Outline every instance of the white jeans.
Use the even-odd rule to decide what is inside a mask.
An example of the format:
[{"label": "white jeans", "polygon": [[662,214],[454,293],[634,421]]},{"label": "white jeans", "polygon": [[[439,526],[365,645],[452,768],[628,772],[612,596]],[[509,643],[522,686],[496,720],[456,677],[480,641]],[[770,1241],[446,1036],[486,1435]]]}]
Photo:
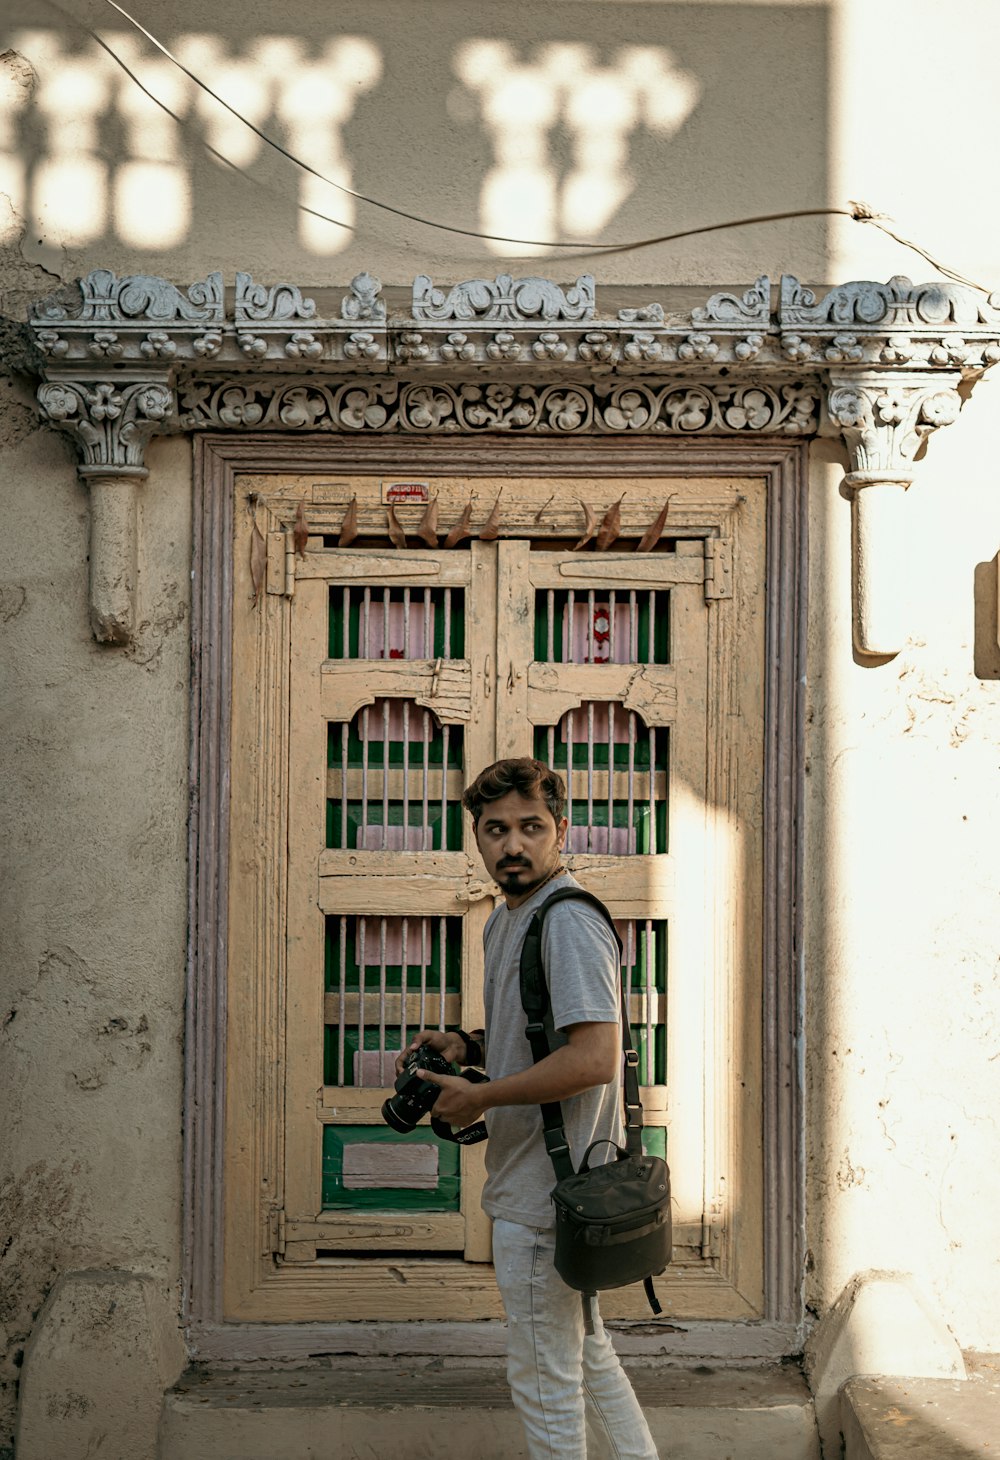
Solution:
[{"label": "white jeans", "polygon": [[605,1460],[658,1460],[657,1452],[634,1392],[596,1312],[593,1336],[585,1336],[581,1295],[564,1284],[553,1267],[555,1231],[533,1228],[497,1219],[493,1229],[493,1249],[497,1281],[507,1315],[509,1328],[507,1372],[513,1399],[524,1425],[531,1460]]}]

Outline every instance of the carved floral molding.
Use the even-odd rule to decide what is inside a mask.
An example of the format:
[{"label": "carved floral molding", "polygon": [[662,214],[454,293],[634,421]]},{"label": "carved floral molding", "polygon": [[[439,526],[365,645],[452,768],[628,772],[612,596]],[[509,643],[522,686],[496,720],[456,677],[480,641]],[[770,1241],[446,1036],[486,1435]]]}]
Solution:
[{"label": "carved floral molding", "polygon": [[[96,270],[64,293],[38,303],[26,327],[40,379],[38,399],[43,418],[75,439],[83,474],[107,489],[113,479],[134,484],[145,474],[144,447],[155,432],[215,430],[597,434],[841,434],[850,460],[847,484],[856,497],[856,527],[866,511],[864,487],[909,484],[916,449],[930,432],[958,417],[958,386],[1000,360],[1000,299],[959,284],[856,281],[819,293],[784,275],[775,286],[765,275],[743,291],[719,290],[691,310],[675,311],[652,299],[602,316],[592,275],[565,287],[545,278],[501,276],[439,287],[426,275],[416,277],[406,312],[391,311],[376,277],[363,272],[343,292],[335,317],[321,317],[316,302],[291,283],[264,285],[239,272],[230,292],[218,272],[184,289],[161,278]],[[892,652],[866,626],[857,622],[856,645],[864,654]],[[124,599],[109,617],[130,614]],[[109,622],[108,605],[94,619]]]},{"label": "carved floral molding", "polygon": [[639,379],[627,383],[571,380],[545,385],[491,381],[473,384],[427,383],[420,379],[365,380],[295,383],[263,379],[220,384],[197,378],[179,388],[180,428],[366,431],[495,431],[573,433],[592,431],[605,433],[670,432],[678,434],[725,433],[748,431],[811,434],[817,429],[819,397],[815,388],[787,383],[747,386],[713,382],[691,385]]}]

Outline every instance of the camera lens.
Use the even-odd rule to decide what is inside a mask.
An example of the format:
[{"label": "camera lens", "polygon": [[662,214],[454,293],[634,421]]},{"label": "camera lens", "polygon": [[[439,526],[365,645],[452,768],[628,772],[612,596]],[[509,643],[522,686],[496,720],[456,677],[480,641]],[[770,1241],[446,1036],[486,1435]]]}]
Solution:
[{"label": "camera lens", "polygon": [[381,1115],[386,1124],[399,1133],[408,1133],[415,1129],[417,1122],[406,1119],[398,1110],[397,1103],[393,1098],[388,1098],[381,1107]]}]

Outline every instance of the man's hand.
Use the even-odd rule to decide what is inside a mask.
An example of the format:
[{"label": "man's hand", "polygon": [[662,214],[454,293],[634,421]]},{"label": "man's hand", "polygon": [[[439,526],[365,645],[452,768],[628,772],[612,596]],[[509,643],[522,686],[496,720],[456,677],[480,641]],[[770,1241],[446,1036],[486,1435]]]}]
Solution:
[{"label": "man's hand", "polygon": [[432,1108],[431,1115],[458,1129],[462,1129],[478,1121],[487,1107],[487,1099],[490,1088],[489,1082],[474,1083],[460,1076],[445,1076],[424,1070],[421,1078],[440,1087],[440,1092]]},{"label": "man's hand", "polygon": [[395,1063],[396,1074],[401,1073],[404,1059],[406,1055],[418,1049],[421,1045],[428,1044],[446,1059],[454,1063],[460,1063],[465,1057],[465,1043],[460,1034],[453,1031],[421,1030],[397,1057]]}]

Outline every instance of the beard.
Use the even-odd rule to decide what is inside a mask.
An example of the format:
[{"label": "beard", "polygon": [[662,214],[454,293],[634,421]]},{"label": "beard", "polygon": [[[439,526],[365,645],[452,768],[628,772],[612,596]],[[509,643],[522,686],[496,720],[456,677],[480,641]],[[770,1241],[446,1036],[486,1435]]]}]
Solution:
[{"label": "beard", "polygon": [[496,878],[503,892],[522,897],[534,890],[547,880],[557,868],[559,861],[558,857],[552,861],[551,865],[541,869],[536,868],[529,863],[518,863],[497,869]]}]

